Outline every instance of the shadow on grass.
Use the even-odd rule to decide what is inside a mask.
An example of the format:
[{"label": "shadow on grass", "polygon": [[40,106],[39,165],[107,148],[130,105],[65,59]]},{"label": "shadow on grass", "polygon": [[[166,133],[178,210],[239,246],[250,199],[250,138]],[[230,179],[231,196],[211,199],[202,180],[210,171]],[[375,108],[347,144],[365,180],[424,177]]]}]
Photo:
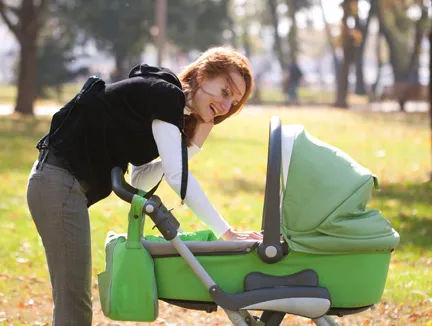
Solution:
[{"label": "shadow on grass", "polygon": [[364,120],[374,120],[377,124],[378,129],[381,123],[390,123],[401,124],[406,126],[419,127],[427,127],[429,119],[429,112],[383,112],[360,110],[350,110],[349,112],[354,114]]},{"label": "shadow on grass", "polygon": [[232,179],[218,179],[216,182],[217,187],[221,189],[222,192],[226,195],[235,196],[240,194],[238,193],[263,194],[265,189],[265,184],[261,183],[244,178],[237,177]]},{"label": "shadow on grass", "polygon": [[388,184],[382,186],[382,191],[375,193],[375,200],[379,208],[391,222],[393,227],[398,231],[401,237],[400,247],[411,246],[432,250],[432,182],[427,183],[408,183]]},{"label": "shadow on grass", "polygon": [[416,247],[421,249],[432,250],[432,220],[420,216],[416,216],[398,215],[400,216],[393,217],[391,221],[394,229],[399,233],[401,240],[399,248],[410,247]]},{"label": "shadow on grass", "polygon": [[[432,182],[425,182],[421,183],[403,183],[389,184],[381,185],[382,190],[375,193],[376,199],[395,199],[400,201],[406,204],[413,204],[417,203],[422,204],[429,205],[431,210],[430,212],[432,215]],[[432,219],[432,216],[429,217]]]}]

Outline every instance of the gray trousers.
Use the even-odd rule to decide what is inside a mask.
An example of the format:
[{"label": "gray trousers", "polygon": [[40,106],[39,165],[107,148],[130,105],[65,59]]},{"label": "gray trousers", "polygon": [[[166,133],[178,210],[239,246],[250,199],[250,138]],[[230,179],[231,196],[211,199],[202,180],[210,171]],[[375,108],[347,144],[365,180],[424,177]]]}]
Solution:
[{"label": "gray trousers", "polygon": [[70,174],[67,170],[47,164],[44,164],[42,169],[36,169],[37,161],[33,167],[29,177],[27,192],[27,200],[30,211],[45,250],[52,287],[52,294],[54,303],[53,314],[53,326],[65,326],[70,325],[83,326],[92,325],[91,281],[91,240],[89,216],[87,206],[87,200],[83,189],[76,178]]}]

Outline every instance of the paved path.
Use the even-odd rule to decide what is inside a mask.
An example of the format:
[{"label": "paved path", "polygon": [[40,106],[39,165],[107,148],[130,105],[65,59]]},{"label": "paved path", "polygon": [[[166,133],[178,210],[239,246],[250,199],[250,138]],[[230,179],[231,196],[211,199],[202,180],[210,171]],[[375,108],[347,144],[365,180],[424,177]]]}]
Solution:
[{"label": "paved path", "polygon": [[[353,105],[350,109],[355,110],[366,110],[384,112],[390,112],[399,111],[399,104],[394,101],[386,101],[382,102],[374,102],[370,103]],[[407,102],[405,105],[405,110],[408,112],[427,112],[429,109],[429,104],[426,102]]]},{"label": "paved path", "polygon": [[[49,105],[45,105],[43,106],[35,106],[34,111],[35,115],[52,115],[61,108],[59,107],[61,106]],[[3,115],[8,115],[13,113],[14,111],[14,106],[8,105],[0,105],[0,116]]]},{"label": "paved path", "polygon": [[[362,104],[353,105],[349,108],[352,110],[358,110],[386,112],[391,112],[398,111],[399,107],[397,103],[388,101],[389,102],[382,102]],[[429,109],[429,104],[426,102],[407,102],[406,105],[406,112],[427,112]],[[60,106],[52,105],[42,105],[34,107],[35,115],[51,115],[60,109]],[[8,115],[14,112],[14,107],[10,105],[0,105],[0,115]],[[258,105],[248,105],[245,107],[249,110],[262,110],[266,108],[266,106]],[[331,108],[331,106],[322,105],[317,105],[315,106],[311,106],[310,108],[324,109]],[[281,108],[281,105],[272,105],[267,108]],[[304,105],[299,107],[289,107],[289,109],[296,108],[309,108],[308,106]]]}]

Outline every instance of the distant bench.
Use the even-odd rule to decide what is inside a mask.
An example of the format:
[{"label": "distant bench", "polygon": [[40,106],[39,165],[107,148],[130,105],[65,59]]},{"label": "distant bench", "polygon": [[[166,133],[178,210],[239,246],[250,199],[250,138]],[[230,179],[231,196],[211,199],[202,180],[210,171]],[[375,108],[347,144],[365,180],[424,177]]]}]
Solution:
[{"label": "distant bench", "polygon": [[409,101],[429,101],[429,88],[428,86],[416,83],[401,82],[397,82],[390,86],[384,87],[380,99],[385,100],[389,99],[391,100],[395,100],[399,103],[401,111],[405,111],[405,103]]}]

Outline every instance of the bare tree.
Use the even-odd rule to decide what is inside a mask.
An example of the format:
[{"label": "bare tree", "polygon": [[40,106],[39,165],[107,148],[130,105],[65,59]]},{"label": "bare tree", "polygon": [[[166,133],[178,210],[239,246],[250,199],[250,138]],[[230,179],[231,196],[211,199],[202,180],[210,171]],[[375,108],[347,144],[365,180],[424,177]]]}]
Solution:
[{"label": "bare tree", "polygon": [[[430,104],[429,108],[430,122],[430,126],[431,140],[430,138],[431,146],[431,159],[432,157],[432,51],[429,51],[429,99]],[[429,33],[429,46],[431,49],[432,45],[432,29]],[[432,169],[431,167],[430,176],[430,180],[432,183]]]},{"label": "bare tree", "polygon": [[279,21],[277,13],[277,4],[278,4],[276,0],[268,0],[270,14],[272,23],[274,30],[275,49],[277,54],[280,65],[282,70],[284,70],[286,66],[286,64],[283,50],[282,45],[281,38],[278,33]]},{"label": "bare tree", "polygon": [[381,72],[383,63],[381,47],[381,25],[379,21],[378,33],[376,35],[375,53],[377,61],[377,67],[376,65],[377,74],[374,82],[371,87],[371,91],[370,98],[375,99],[377,96],[377,91],[381,76]]},{"label": "bare tree", "polygon": [[37,50],[38,48],[37,41],[42,22],[41,15],[49,0],[22,0],[20,6],[14,6],[6,4],[4,0],[0,0],[0,14],[8,27],[15,36],[20,45],[20,53],[19,70],[17,83],[18,89],[18,94],[16,103],[15,112],[26,114],[33,114],[33,104],[35,99],[36,89]]},{"label": "bare tree", "polygon": [[428,9],[427,5],[423,3],[421,7],[421,16],[415,24],[415,32],[414,43],[410,57],[410,61],[408,67],[408,71],[413,73],[414,76],[414,80],[418,81],[419,77],[419,57],[421,45],[421,41],[427,32],[425,26],[428,19]]},{"label": "bare tree", "polygon": [[348,20],[352,20],[353,21],[358,9],[358,0],[344,0],[343,4],[342,4],[344,12],[342,20],[342,35],[343,55],[344,55],[342,64],[339,73],[338,84],[336,94],[336,98],[335,107],[346,108],[348,107],[347,100],[348,88],[348,75],[350,66],[354,59],[355,51],[355,36],[353,32],[353,28],[349,26]]},{"label": "bare tree", "polygon": [[339,72],[339,61],[336,53],[336,49],[331,32],[331,29],[326,17],[322,0],[320,0],[319,3],[321,10],[322,18],[324,22],[325,27],[325,31],[327,36],[329,46],[332,56],[333,60],[335,77],[337,86],[339,84],[338,80],[339,76],[338,70]]},{"label": "bare tree", "polygon": [[369,29],[369,25],[374,12],[371,7],[368,14],[366,21],[362,21],[357,13],[355,16],[355,24],[356,28],[360,34],[361,41],[355,54],[356,80],[355,93],[361,95],[366,95],[366,90],[364,78],[363,67],[365,47]]}]

